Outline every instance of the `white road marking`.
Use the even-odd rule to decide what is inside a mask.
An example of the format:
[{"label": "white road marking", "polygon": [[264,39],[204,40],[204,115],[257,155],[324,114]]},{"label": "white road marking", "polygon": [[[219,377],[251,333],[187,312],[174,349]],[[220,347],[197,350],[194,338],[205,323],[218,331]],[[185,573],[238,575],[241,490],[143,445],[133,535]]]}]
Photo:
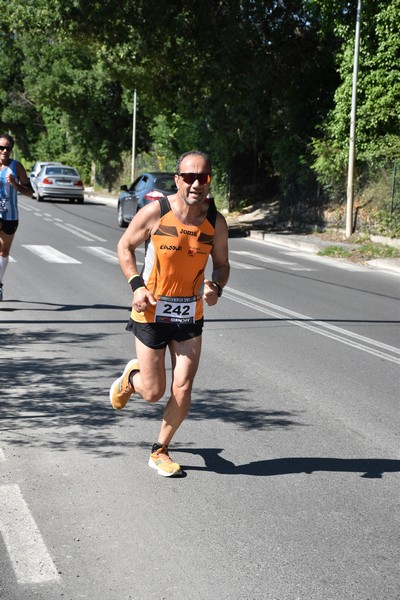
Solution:
[{"label": "white road marking", "polygon": [[[276,259],[271,257],[267,257],[261,254],[251,252],[247,251],[230,251],[230,255],[233,254],[237,254],[243,256],[248,256],[255,259],[266,263],[273,264],[282,265],[293,271],[315,271],[316,269],[311,268],[302,266],[295,262],[291,262],[284,260]],[[263,267],[256,266],[238,262],[230,260],[230,264],[235,267],[239,268],[256,269],[262,269]]]},{"label": "white road marking", "polygon": [[22,245],[27,249],[41,258],[47,262],[55,263],[74,264],[81,264],[81,262],[67,255],[62,253],[50,246],[42,245]]},{"label": "white road marking", "polygon": [[0,462],[4,462],[6,459],[3,451],[0,447]]},{"label": "white road marking", "polygon": [[321,256],[305,252],[295,251],[286,251],[281,253],[289,256],[293,256],[302,257],[307,260],[321,263],[330,266],[336,267],[344,270],[360,272],[365,271],[371,272],[371,269],[362,265],[356,264],[346,260]]},{"label": "white road marking", "polygon": [[[80,249],[85,251],[95,256],[100,259],[113,264],[119,264],[117,253],[102,247],[85,246],[81,246]],[[138,267],[141,267],[143,264],[138,258],[136,261]]]},{"label": "white road marking", "polygon": [[0,528],[17,580],[21,584],[37,584],[52,581],[59,580],[59,575],[42,538],[31,513],[22,496],[19,486],[15,484],[0,486]]},{"label": "white road marking", "polygon": [[238,269],[258,270],[263,270],[263,267],[260,267],[255,265],[251,265],[247,263],[243,263],[238,261],[232,260],[230,260],[230,265]]},{"label": "white road marking", "polygon": [[247,251],[230,251],[230,254],[238,254],[242,256],[249,256],[247,257],[253,258],[262,262],[278,264],[290,266],[296,265],[298,263],[295,263],[283,260],[276,259],[271,257],[267,257],[264,255]]},{"label": "white road marking", "polygon": [[287,268],[291,271],[295,271],[316,272],[319,270],[317,269],[311,268],[298,265],[299,266],[293,267],[291,267]]},{"label": "white road marking", "polygon": [[106,240],[92,233],[78,227],[74,225],[66,223],[66,227],[70,228],[72,233],[77,233],[79,232],[86,235],[90,236],[93,240],[93,241],[96,240],[101,242],[105,242]]},{"label": "white road marking", "polygon": [[391,354],[400,355],[400,349],[344,329],[326,322],[321,321],[283,307],[268,302],[227,286],[224,289],[224,297],[228,298],[240,304],[282,320],[284,319],[296,326],[301,327],[310,331],[330,338],[344,344],[386,360],[400,365],[400,358]]},{"label": "white road marking", "polygon": [[93,255],[113,264],[118,264],[118,257],[116,252],[100,247],[81,247],[80,248],[85,251]]},{"label": "white road marking", "polygon": [[[55,223],[55,225],[79,237],[88,241],[93,241],[96,239],[100,240],[100,238],[96,238],[96,236],[92,236],[91,234],[85,233],[81,233],[80,231],[76,231],[70,228],[72,227],[68,225],[68,226],[62,223]],[[101,240],[104,241],[106,240]]]}]

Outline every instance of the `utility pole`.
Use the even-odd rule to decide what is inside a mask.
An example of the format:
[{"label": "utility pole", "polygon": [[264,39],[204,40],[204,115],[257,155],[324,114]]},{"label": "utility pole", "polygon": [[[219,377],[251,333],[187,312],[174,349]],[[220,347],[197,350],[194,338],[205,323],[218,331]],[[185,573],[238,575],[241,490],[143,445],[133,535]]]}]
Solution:
[{"label": "utility pole", "polygon": [[133,116],[132,137],[132,151],[131,172],[131,182],[135,181],[134,180],[135,168],[135,149],[136,127],[136,109],[137,99],[136,88],[134,91]]},{"label": "utility pole", "polygon": [[361,0],[358,0],[354,53],[353,70],[352,99],[351,107],[350,128],[349,156],[348,167],[347,201],[346,222],[346,238],[349,238],[353,232],[353,185],[354,173],[355,151],[356,119],[357,84],[360,37],[361,7]]}]

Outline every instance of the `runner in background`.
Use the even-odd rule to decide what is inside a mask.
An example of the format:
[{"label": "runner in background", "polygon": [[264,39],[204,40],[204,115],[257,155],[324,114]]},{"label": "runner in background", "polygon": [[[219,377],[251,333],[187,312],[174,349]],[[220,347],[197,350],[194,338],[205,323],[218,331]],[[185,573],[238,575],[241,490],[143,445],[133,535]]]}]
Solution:
[{"label": "runner in background", "polygon": [[0,134],[0,301],[3,301],[3,279],[9,260],[9,255],[14,236],[18,226],[18,212],[17,191],[28,196],[32,197],[32,189],[25,169],[21,163],[11,158],[11,154],[14,146],[14,140],[9,134]]}]

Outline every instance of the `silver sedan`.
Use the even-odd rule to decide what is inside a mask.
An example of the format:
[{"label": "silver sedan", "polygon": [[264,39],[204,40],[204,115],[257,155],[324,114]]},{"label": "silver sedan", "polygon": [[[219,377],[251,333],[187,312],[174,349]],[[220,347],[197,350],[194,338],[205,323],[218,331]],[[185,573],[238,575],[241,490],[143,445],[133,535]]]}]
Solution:
[{"label": "silver sedan", "polygon": [[84,198],[84,187],[83,182],[77,170],[73,167],[65,165],[48,165],[41,168],[38,176],[31,179],[32,186],[36,197],[39,202],[48,199],[67,199],[71,202],[76,201],[83,204]]}]

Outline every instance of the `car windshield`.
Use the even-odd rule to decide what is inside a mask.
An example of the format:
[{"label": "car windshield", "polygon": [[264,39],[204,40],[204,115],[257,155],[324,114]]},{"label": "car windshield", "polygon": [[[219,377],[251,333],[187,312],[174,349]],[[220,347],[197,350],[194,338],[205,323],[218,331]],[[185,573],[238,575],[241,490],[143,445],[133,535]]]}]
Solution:
[{"label": "car windshield", "polygon": [[155,188],[158,190],[172,193],[177,191],[175,181],[173,176],[163,176],[165,177],[160,177],[155,180]]},{"label": "car windshield", "polygon": [[46,175],[58,176],[63,175],[74,176],[78,176],[78,175],[77,171],[73,168],[65,167],[51,167],[46,169]]}]

